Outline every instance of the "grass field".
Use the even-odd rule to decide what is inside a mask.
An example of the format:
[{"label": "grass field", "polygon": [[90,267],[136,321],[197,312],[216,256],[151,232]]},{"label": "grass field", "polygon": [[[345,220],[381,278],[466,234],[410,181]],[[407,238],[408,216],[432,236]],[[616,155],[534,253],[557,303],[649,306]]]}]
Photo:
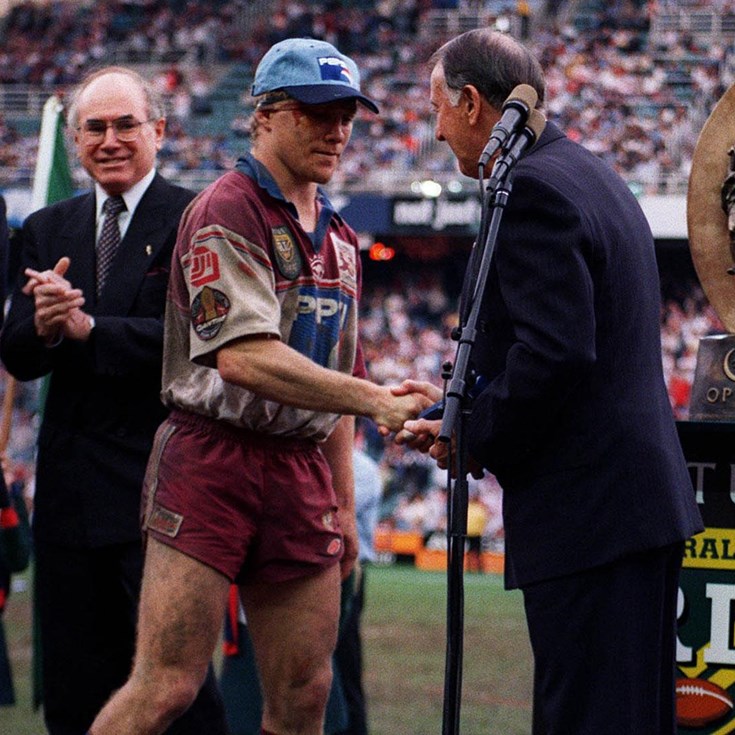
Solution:
[{"label": "grass field", "polygon": [[[417,571],[412,567],[400,565],[389,567],[371,567],[368,571],[364,619],[365,675],[371,735],[440,735],[442,728],[446,599],[446,574]],[[519,592],[504,592],[499,575],[469,575],[465,576],[465,633],[461,735],[528,735],[531,728],[531,658]],[[13,592],[5,616],[5,621],[13,665],[18,704],[12,708],[0,708],[0,734],[5,735],[41,735],[45,732],[41,716],[31,710],[30,585],[28,575],[18,577],[27,588]]]},{"label": "grass field", "polygon": [[[411,567],[373,567],[368,570],[364,630],[365,652],[365,678],[372,735],[432,735],[441,734],[446,630],[446,574],[416,571]],[[529,735],[531,728],[531,657],[520,594],[502,590],[502,577],[495,575],[465,575],[465,633],[461,735]]]}]

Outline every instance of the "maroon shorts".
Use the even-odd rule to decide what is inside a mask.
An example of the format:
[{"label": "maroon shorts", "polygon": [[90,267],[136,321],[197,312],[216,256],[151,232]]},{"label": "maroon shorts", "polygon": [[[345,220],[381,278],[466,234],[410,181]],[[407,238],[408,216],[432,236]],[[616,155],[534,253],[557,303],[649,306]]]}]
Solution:
[{"label": "maroon shorts", "polygon": [[315,442],[257,434],[203,416],[175,411],[161,426],[156,435],[144,482],[141,524],[148,535],[214,568],[233,581],[240,583],[286,581],[311,575],[338,562],[342,554],[342,537],[337,515],[336,499],[327,462]]}]

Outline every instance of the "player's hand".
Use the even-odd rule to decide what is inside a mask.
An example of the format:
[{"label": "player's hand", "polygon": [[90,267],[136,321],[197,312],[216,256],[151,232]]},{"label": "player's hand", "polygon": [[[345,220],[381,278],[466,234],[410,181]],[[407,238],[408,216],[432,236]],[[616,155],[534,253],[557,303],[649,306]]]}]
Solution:
[{"label": "player's hand", "polygon": [[[416,430],[412,431],[405,426],[397,433],[394,440],[398,444],[405,444],[410,448],[425,453],[429,451],[439,431],[441,421],[420,419],[421,423],[411,422]],[[443,391],[435,385],[425,381],[417,381],[408,379],[391,389],[394,395],[405,395],[412,392],[421,394],[431,401],[431,406],[443,398]]]},{"label": "player's hand", "polygon": [[418,381],[407,379],[402,382],[399,386],[395,386],[390,389],[394,395],[406,395],[410,393],[419,393],[425,396],[430,400],[432,404],[442,399],[443,393],[441,389],[433,384],[426,381]]},{"label": "player's hand", "polygon": [[6,488],[10,488],[13,483],[14,475],[14,469],[6,450],[0,451],[0,464]]},{"label": "player's hand", "polygon": [[378,426],[379,432],[384,436],[401,430],[407,420],[416,418],[422,410],[432,405],[433,401],[421,392],[412,392],[397,396],[393,391],[398,388],[387,388],[384,398],[376,409],[373,418]]}]

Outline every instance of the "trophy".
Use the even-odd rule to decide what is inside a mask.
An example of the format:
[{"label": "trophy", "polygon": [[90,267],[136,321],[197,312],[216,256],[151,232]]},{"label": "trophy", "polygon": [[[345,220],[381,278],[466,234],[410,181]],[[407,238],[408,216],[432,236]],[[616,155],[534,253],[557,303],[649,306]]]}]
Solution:
[{"label": "trophy", "polygon": [[695,421],[735,421],[735,114],[735,84],[727,90],[714,108],[700,134],[693,157],[687,196],[687,226],[692,259],[704,292],[726,329],[726,334],[709,336],[700,340],[690,402],[689,419]]}]

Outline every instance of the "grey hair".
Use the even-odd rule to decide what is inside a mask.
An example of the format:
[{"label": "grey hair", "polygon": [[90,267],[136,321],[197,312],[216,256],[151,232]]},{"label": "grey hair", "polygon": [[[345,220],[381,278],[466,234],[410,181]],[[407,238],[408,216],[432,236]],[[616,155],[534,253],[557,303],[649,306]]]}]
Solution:
[{"label": "grey hair", "polygon": [[528,49],[509,35],[485,28],[465,32],[446,43],[433,53],[429,61],[432,68],[441,64],[447,93],[452,105],[458,104],[461,91],[466,85],[473,85],[493,107],[500,109],[511,92],[518,84],[527,84],[534,88],[538,95],[538,107],[542,106],[545,90],[545,80],[540,63]]}]

